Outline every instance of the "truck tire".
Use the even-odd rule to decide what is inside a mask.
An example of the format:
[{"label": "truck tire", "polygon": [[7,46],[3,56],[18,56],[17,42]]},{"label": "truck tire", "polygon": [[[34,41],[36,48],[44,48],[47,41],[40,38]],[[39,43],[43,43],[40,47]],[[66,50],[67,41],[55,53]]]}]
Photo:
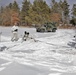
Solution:
[{"label": "truck tire", "polygon": [[53,27],[52,32],[56,32],[56,29],[54,28]]}]

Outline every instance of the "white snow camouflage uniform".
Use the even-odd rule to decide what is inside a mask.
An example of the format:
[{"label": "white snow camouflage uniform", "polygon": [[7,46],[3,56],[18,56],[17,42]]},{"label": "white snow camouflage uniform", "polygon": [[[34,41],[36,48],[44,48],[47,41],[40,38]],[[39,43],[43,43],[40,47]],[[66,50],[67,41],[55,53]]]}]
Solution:
[{"label": "white snow camouflage uniform", "polygon": [[15,26],[15,24],[12,28],[12,36],[11,41],[18,41],[18,28],[19,30],[18,26]]}]

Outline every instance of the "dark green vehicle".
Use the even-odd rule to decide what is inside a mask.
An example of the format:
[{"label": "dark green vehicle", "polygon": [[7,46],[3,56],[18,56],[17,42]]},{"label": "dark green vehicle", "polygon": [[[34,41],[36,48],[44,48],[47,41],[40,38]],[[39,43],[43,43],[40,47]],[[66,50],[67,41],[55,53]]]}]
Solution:
[{"label": "dark green vehicle", "polygon": [[56,32],[57,29],[56,24],[55,22],[49,22],[45,23],[45,24],[41,26],[36,28],[36,31],[39,32]]}]

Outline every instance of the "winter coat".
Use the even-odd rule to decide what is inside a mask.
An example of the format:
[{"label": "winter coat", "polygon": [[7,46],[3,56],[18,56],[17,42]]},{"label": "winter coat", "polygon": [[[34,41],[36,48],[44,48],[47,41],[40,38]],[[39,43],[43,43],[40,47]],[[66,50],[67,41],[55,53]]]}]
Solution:
[{"label": "winter coat", "polygon": [[12,32],[15,33],[17,33],[19,28],[17,28],[19,27],[14,25],[12,28]]}]

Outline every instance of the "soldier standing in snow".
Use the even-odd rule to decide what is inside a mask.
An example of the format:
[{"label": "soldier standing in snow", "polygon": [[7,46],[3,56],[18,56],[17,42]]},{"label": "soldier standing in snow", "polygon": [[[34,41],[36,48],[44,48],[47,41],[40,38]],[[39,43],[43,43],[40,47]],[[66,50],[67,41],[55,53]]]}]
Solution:
[{"label": "soldier standing in snow", "polygon": [[18,25],[16,22],[12,28],[12,36],[11,41],[18,41],[18,28],[19,30]]}]

